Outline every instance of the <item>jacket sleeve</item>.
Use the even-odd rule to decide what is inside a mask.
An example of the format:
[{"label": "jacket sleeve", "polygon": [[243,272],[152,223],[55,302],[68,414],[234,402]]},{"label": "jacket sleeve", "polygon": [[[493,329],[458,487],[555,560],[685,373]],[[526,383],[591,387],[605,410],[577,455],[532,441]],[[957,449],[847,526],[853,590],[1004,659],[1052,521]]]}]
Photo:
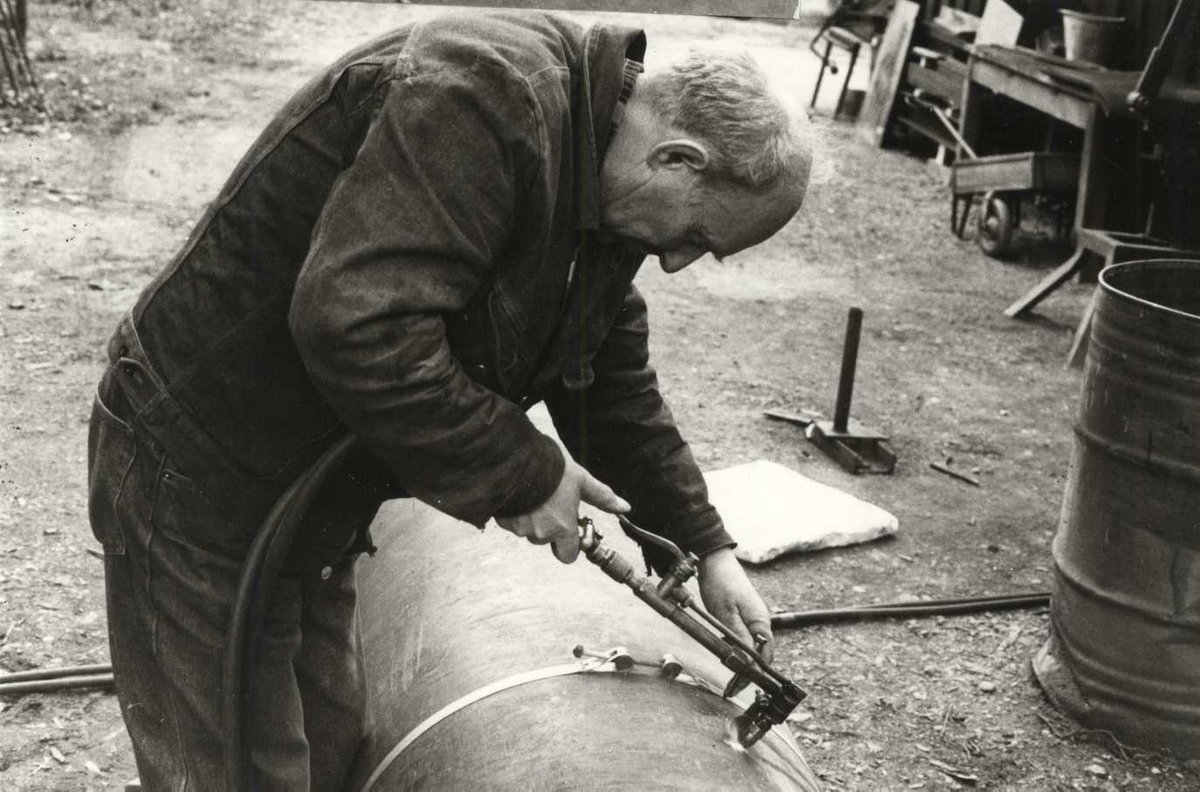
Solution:
[{"label": "jacket sleeve", "polygon": [[[631,285],[619,314],[592,363],[596,379],[588,389],[576,392],[561,387],[546,400],[558,433],[573,457],[599,479],[605,482],[634,507],[629,519],[641,527],[669,539],[685,550],[701,555],[734,544],[715,508],[709,502],[705,481],[659,390],[656,373],[649,363],[646,304],[637,289]],[[644,545],[645,558],[661,573],[671,564],[667,555]]]},{"label": "jacket sleeve", "polygon": [[555,444],[535,428],[519,407],[471,380],[449,350],[442,314],[461,310],[491,282],[493,267],[517,218],[515,209],[524,183],[536,175],[537,128],[526,86],[494,66],[476,64],[461,70],[399,79],[391,83],[355,159],[337,180],[315,226],[310,249],[296,282],[289,317],[292,334],[313,383],[339,416],[390,469],[408,492],[454,517],[480,526],[492,515],[526,513],[545,501],[560,481],[565,461]]}]

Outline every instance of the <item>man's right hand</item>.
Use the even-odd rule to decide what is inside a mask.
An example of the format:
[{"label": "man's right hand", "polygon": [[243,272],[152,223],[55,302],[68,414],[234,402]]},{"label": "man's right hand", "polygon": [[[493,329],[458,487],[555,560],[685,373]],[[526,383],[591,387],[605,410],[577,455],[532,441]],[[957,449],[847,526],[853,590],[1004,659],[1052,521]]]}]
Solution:
[{"label": "man's right hand", "polygon": [[580,547],[579,527],[578,523],[580,502],[584,502],[610,513],[627,513],[631,507],[625,500],[616,495],[610,487],[591,476],[585,468],[568,458],[561,480],[549,499],[540,507],[528,513],[514,517],[496,518],[496,522],[503,528],[537,545],[551,543],[554,556],[563,563],[568,564],[576,560]]}]

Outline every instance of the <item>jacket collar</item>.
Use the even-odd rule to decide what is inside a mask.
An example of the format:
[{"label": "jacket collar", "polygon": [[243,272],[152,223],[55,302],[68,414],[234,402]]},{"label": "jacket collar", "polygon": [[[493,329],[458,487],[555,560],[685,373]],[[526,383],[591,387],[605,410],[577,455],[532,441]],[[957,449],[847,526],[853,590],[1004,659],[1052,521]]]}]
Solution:
[{"label": "jacket collar", "polygon": [[625,60],[642,63],[646,47],[645,34],[638,29],[619,26],[595,25],[586,32],[583,56],[580,60],[575,112],[575,166],[576,188],[574,222],[578,230],[596,230],[599,226],[599,170],[625,79]]}]

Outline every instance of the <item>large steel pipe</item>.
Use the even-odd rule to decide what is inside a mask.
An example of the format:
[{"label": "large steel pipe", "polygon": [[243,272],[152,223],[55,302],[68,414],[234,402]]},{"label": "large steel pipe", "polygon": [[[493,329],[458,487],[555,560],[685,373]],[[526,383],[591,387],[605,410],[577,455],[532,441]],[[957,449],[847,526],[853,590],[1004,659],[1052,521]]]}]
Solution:
[{"label": "large steel pipe", "polygon": [[[719,690],[730,674],[698,645],[583,558],[569,567],[557,563],[550,553],[493,526],[482,533],[418,503],[406,500],[388,503],[371,528],[381,551],[358,565],[360,615],[372,720],[372,740],[357,764],[353,788],[396,789],[668,789],[811,790],[819,787],[786,727],[778,727],[744,753],[726,744],[726,726],[745,704],[726,700],[713,690],[683,681],[689,673]],[[629,671],[582,671],[571,650],[580,644],[595,652],[623,646],[638,664]],[[606,541],[634,560],[639,552],[613,521],[598,521]],[[675,681],[660,673],[656,664],[669,652],[683,664],[685,674]]]},{"label": "large steel pipe", "polygon": [[1187,756],[1200,757],[1200,378],[1200,262],[1157,260],[1114,265],[1102,272],[1076,427],[1076,438],[1059,527],[1053,543],[1055,570],[1050,639],[1034,660],[1034,671],[1050,699],[1085,723],[1102,727],[1136,744],[1169,747]]}]

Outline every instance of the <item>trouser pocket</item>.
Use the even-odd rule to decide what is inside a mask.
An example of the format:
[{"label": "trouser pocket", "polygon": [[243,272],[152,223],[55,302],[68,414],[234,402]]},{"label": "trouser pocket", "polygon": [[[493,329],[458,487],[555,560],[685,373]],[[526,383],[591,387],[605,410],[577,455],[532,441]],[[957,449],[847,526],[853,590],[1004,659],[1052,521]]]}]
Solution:
[{"label": "trouser pocket", "polygon": [[119,516],[119,505],[136,451],[136,442],[132,428],[119,419],[97,396],[94,400],[88,436],[88,453],[89,519],[93,534],[108,555],[122,555],[126,554],[125,535]]}]

